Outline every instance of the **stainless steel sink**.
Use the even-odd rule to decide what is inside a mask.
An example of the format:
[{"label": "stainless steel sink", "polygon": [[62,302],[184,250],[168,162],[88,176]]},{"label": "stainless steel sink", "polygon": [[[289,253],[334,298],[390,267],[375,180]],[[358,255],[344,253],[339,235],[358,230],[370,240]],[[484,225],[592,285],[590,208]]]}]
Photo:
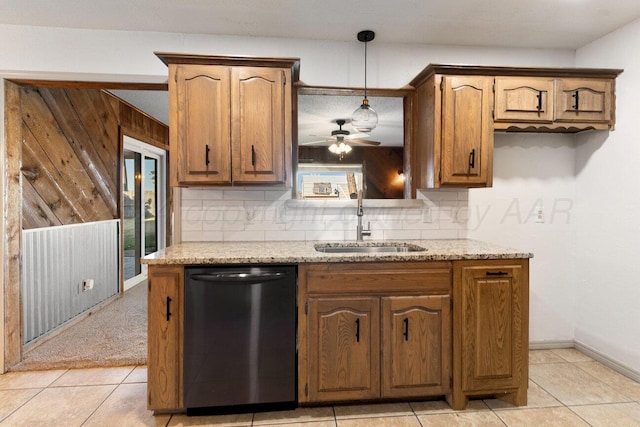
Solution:
[{"label": "stainless steel sink", "polygon": [[344,244],[317,244],[314,246],[316,251],[326,253],[400,253],[426,251],[428,249],[412,244],[399,243],[381,244],[370,243],[360,244],[346,243]]}]

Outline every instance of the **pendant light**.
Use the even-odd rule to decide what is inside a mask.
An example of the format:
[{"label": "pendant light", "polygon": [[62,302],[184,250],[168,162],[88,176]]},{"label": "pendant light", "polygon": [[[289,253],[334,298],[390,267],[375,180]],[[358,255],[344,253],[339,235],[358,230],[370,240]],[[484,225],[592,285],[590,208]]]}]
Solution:
[{"label": "pendant light", "polygon": [[354,128],[360,132],[368,133],[376,127],[378,123],[378,116],[374,109],[369,106],[369,102],[367,98],[367,43],[375,39],[375,33],[370,30],[365,30],[357,33],[357,39],[365,45],[365,68],[364,79],[364,98],[361,106],[354,111],[351,117],[351,123]]}]

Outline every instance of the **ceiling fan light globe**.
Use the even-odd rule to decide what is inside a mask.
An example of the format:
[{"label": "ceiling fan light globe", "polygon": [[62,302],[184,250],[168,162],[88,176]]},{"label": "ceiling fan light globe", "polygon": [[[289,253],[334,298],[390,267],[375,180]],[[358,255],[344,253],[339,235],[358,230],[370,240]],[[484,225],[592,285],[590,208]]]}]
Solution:
[{"label": "ceiling fan light globe", "polygon": [[363,102],[363,104],[354,111],[351,118],[351,124],[357,131],[367,133],[374,129],[378,123],[378,116],[375,110],[368,105],[368,103]]},{"label": "ceiling fan light globe", "polygon": [[337,154],[339,150],[337,145],[338,144],[334,143],[332,145],[328,147],[329,151],[332,153]]}]

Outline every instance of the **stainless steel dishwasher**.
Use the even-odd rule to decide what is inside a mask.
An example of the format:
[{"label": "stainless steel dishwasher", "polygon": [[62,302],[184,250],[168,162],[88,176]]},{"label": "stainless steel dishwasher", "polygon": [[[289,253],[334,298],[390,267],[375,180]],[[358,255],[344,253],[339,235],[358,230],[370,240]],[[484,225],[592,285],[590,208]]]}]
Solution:
[{"label": "stainless steel dishwasher", "polygon": [[205,412],[223,412],[227,409],[242,410],[239,406],[245,406],[247,410],[277,409],[295,406],[296,397],[296,267],[288,265],[259,266],[185,267],[184,348],[184,404],[190,415]]}]

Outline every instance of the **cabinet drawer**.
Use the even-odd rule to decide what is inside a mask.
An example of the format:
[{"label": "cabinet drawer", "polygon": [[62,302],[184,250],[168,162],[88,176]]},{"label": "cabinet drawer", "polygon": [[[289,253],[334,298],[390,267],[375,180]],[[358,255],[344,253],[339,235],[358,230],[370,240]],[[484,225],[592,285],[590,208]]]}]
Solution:
[{"label": "cabinet drawer", "polygon": [[450,293],[452,276],[450,263],[444,262],[426,262],[413,263],[391,262],[389,263],[333,263],[311,264],[307,268],[302,270],[309,294],[372,295],[392,292],[393,294],[412,293],[417,292],[431,294]]}]

